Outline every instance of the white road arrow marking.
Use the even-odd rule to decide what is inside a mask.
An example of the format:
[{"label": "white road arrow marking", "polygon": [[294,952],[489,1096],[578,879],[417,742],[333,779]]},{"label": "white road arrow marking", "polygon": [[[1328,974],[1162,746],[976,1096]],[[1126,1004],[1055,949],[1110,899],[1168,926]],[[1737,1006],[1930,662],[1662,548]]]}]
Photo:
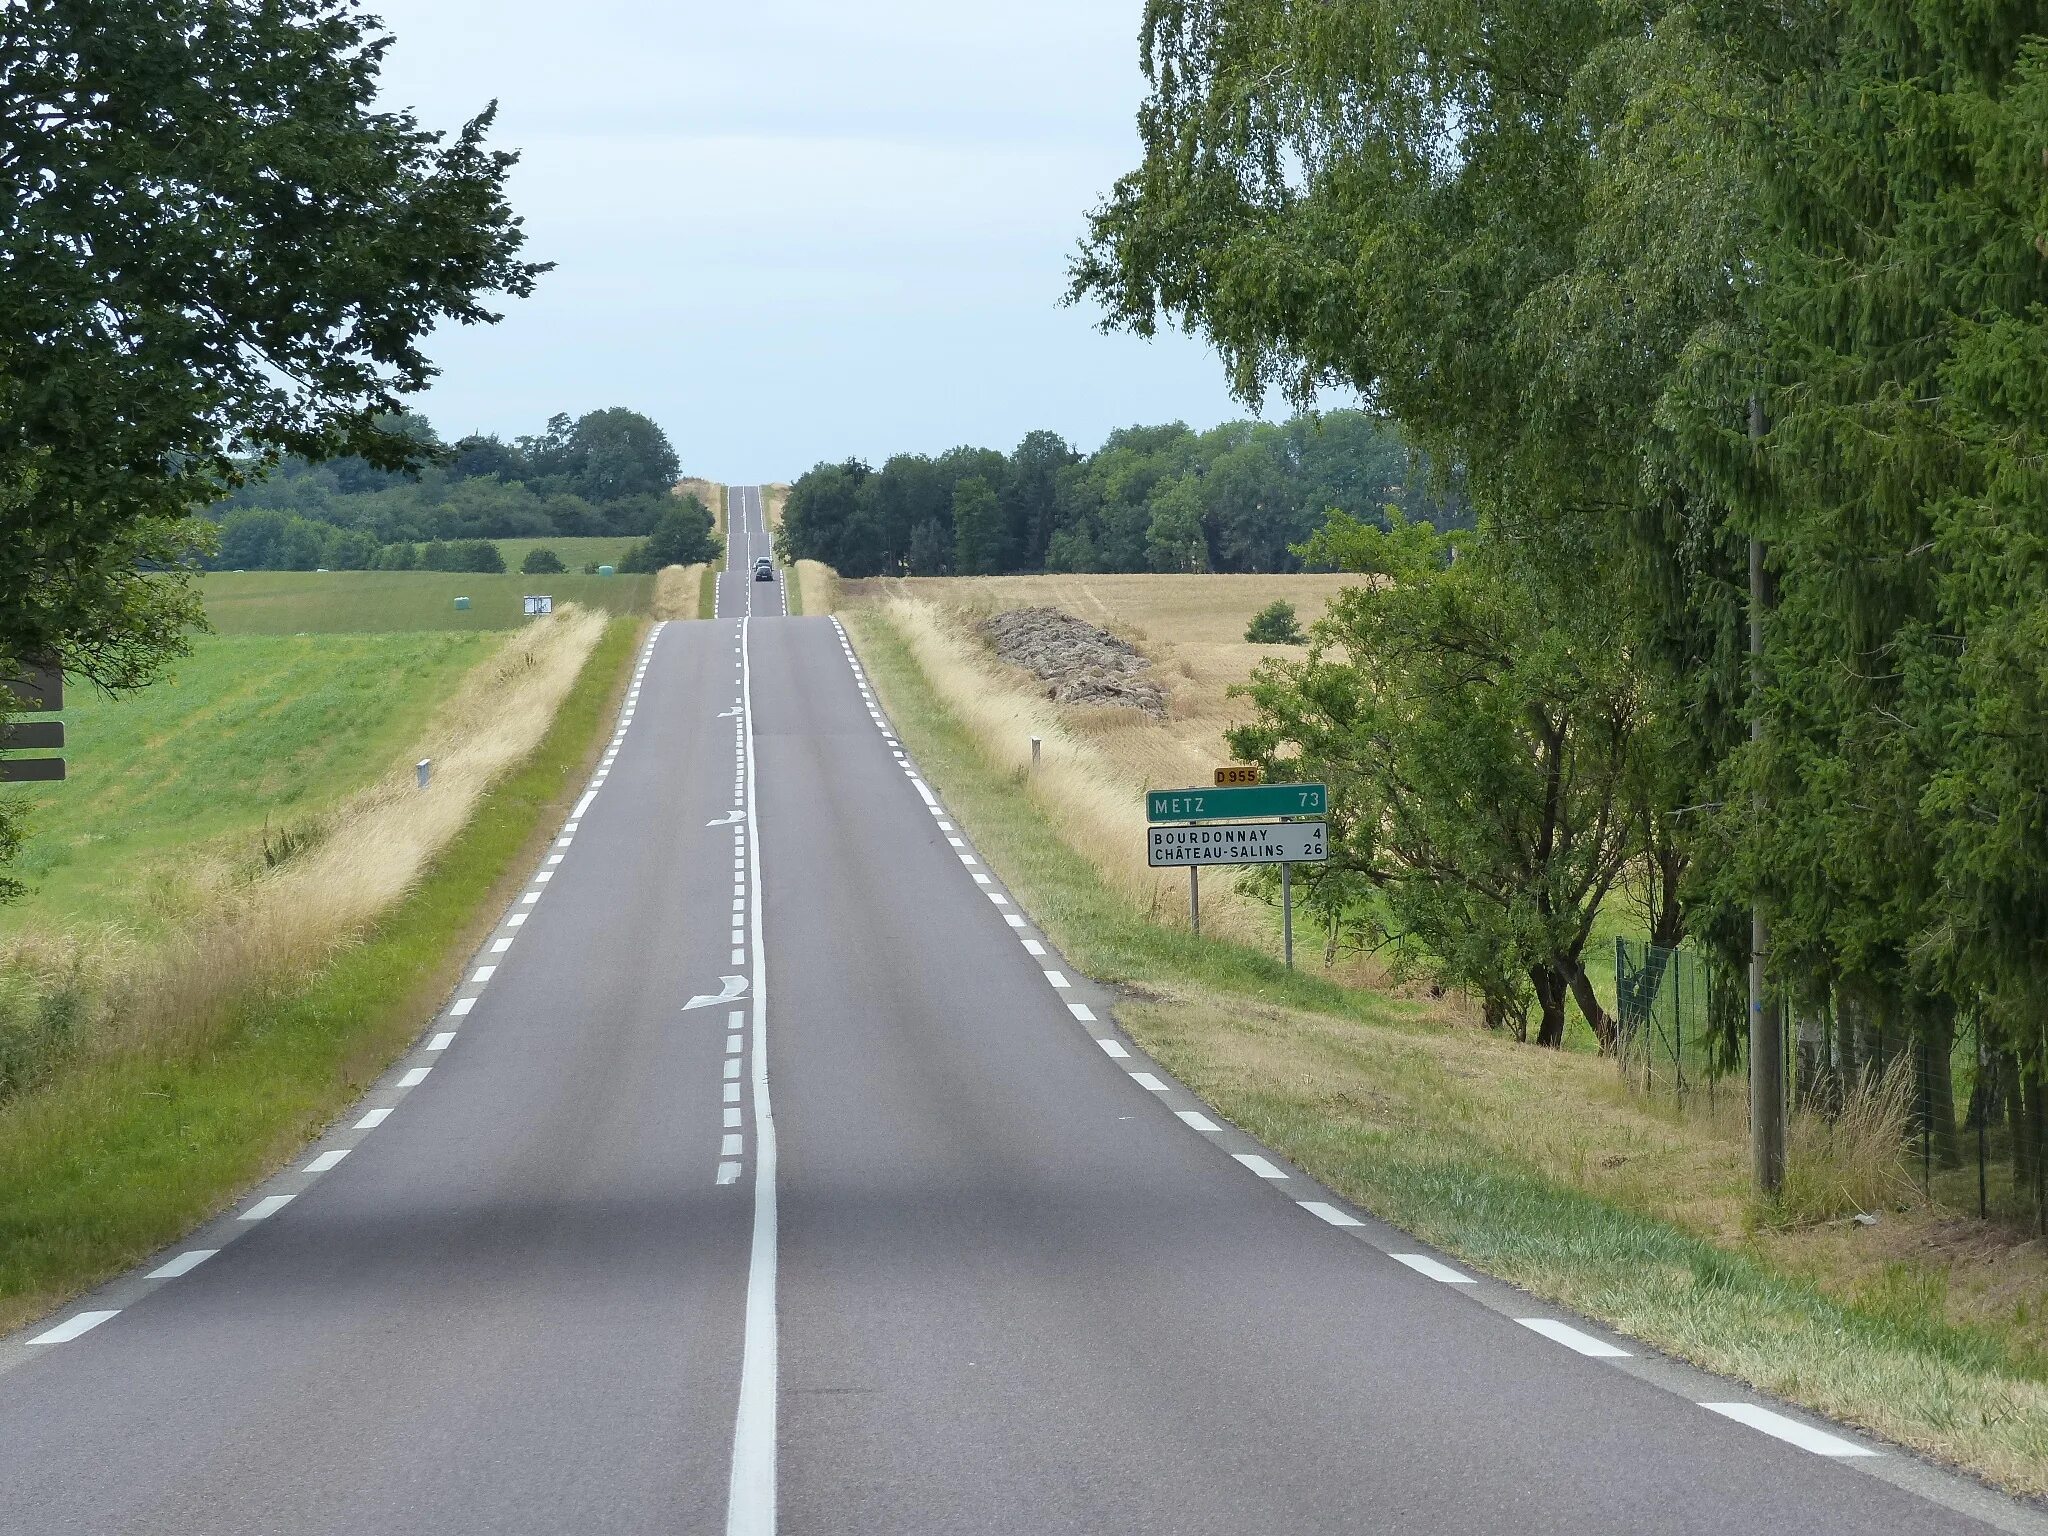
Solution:
[{"label": "white road arrow marking", "polygon": [[742,997],[746,992],[749,983],[745,977],[729,975],[722,978],[723,991],[715,996],[697,995],[684,1005],[684,1011],[728,1003]]},{"label": "white road arrow marking", "polygon": [[744,822],[744,816],[742,812],[736,809],[728,813],[725,817],[705,823],[707,827],[720,827],[736,825]]}]

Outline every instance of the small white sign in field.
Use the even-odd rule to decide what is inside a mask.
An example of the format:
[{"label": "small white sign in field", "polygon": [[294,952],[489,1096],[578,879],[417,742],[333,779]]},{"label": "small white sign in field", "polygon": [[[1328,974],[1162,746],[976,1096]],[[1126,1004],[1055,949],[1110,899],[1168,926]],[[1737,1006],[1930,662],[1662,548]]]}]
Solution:
[{"label": "small white sign in field", "polygon": [[524,600],[524,614],[529,617],[552,615],[552,595],[525,595]]},{"label": "small white sign in field", "polygon": [[1227,823],[1189,826],[1155,826],[1148,828],[1148,863],[1152,867],[1308,862],[1322,861],[1328,857],[1325,821],[1277,823]]}]

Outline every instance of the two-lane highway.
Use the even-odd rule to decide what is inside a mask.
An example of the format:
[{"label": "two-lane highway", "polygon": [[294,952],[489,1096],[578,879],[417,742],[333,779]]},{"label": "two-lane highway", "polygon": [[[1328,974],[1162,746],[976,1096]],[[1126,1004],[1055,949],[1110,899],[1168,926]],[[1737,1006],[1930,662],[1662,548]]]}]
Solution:
[{"label": "two-lane highway", "polygon": [[751,561],[770,552],[757,489],[733,491],[718,619],[657,630],[610,750],[558,842],[423,1041],[321,1145],[179,1251],[219,1250],[166,1278],[123,1280],[0,1349],[0,1533],[1052,1533],[1655,1532],[1950,1533],[2044,1528],[2034,1512],[1671,1365],[1469,1275],[1355,1214],[1216,1119],[1115,1032],[1107,996],[1064,964],[909,759],[834,620],[784,617],[782,580],[753,582]]}]

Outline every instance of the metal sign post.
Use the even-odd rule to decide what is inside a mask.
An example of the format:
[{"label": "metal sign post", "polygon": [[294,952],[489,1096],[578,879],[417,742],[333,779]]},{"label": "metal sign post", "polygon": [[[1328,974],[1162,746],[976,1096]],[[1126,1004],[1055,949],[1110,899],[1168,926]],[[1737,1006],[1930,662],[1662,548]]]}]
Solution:
[{"label": "metal sign post", "polygon": [[1291,862],[1282,862],[1281,867],[1284,957],[1287,970],[1293,970],[1293,934],[1291,888]]},{"label": "metal sign post", "polygon": [[[1280,864],[1283,952],[1287,969],[1293,970],[1292,863],[1327,861],[1327,786],[1317,783],[1266,785],[1255,766],[1232,765],[1215,770],[1216,787],[1147,791],[1148,865],[1156,869],[1184,865],[1189,869],[1189,909],[1192,932],[1200,934],[1199,868],[1205,864],[1233,866]],[[1222,821],[1225,816],[1273,818],[1261,821]]]}]

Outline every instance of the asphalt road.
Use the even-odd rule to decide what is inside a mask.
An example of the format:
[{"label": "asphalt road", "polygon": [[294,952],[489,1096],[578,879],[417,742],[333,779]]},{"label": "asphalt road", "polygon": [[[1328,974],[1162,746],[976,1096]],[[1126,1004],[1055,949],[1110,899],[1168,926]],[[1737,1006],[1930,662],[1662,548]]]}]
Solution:
[{"label": "asphalt road", "polygon": [[716,621],[664,625],[649,644],[618,738],[558,843],[423,1042],[306,1158],[175,1251],[0,1347],[0,1533],[1163,1533],[1900,1533],[2043,1529],[2038,1514],[1528,1301],[1357,1215],[1212,1117],[1114,1030],[1106,997],[1063,965],[903,755],[833,620],[784,617],[781,583],[747,579],[768,544],[756,490],[737,489]]}]

